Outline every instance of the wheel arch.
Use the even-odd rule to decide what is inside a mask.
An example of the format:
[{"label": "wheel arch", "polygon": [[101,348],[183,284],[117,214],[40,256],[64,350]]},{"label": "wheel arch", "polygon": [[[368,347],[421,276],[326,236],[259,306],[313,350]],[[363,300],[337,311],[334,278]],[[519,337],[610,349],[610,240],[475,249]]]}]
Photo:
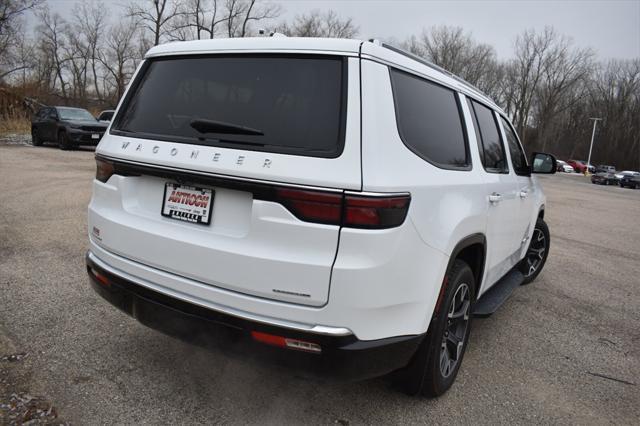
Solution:
[{"label": "wheel arch", "polygon": [[[456,259],[464,260],[472,270],[475,279],[474,300],[477,299],[478,292],[481,287],[486,261],[486,236],[481,233],[476,233],[465,237],[457,243],[452,251],[446,268],[445,277],[451,269]],[[446,289],[447,283],[444,277],[434,311],[434,318],[439,311],[440,305]]]}]

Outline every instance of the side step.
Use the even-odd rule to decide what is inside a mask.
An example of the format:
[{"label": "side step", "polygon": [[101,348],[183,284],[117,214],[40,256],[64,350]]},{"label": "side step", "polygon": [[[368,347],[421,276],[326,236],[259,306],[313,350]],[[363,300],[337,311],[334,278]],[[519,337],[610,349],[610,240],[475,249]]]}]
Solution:
[{"label": "side step", "polygon": [[476,301],[473,308],[473,315],[476,317],[487,317],[494,313],[508,298],[510,296],[514,289],[521,285],[524,280],[523,274],[519,271],[515,269],[511,270]]}]

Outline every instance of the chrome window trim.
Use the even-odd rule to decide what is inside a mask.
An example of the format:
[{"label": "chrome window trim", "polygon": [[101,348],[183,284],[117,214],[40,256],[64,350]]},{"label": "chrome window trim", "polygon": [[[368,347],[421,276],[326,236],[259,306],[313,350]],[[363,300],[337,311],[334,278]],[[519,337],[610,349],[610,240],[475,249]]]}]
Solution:
[{"label": "chrome window trim", "polygon": [[166,166],[155,163],[149,163],[130,160],[103,154],[96,154],[96,159],[104,159],[110,161],[142,166],[170,171],[174,171],[199,175],[203,176],[236,181],[274,185],[303,189],[316,190],[320,190],[329,192],[342,193],[343,190],[336,188],[315,186],[267,180],[243,177],[203,171],[178,167]]}]

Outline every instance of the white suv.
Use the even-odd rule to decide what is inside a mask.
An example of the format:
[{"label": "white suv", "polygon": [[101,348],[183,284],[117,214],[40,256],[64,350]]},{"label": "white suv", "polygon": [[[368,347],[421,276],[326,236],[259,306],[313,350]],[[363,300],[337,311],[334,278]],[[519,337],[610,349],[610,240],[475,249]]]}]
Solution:
[{"label": "white suv", "polygon": [[93,286],[99,294],[146,325],[199,344],[211,344],[285,361],[324,374],[360,379],[394,372],[408,392],[439,396],[451,386],[459,369],[469,335],[471,315],[489,315],[519,284],[533,280],[543,267],[549,248],[549,232],[543,221],[545,198],[532,172],[553,173],[557,169],[553,156],[536,153],[531,167],[506,114],[473,86],[437,67],[377,41],[272,37],[172,43],[151,48],[135,75],[96,151],[97,171],[88,218],[90,246],[86,261]]}]

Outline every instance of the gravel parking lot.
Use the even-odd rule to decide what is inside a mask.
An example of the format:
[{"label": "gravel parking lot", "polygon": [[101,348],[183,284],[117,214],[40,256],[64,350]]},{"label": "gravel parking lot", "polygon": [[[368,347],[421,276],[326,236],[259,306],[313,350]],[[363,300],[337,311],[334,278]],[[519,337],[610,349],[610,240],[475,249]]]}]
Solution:
[{"label": "gravel parking lot", "polygon": [[449,393],[437,400],[414,399],[397,392],[384,378],[357,383],[334,383],[300,378],[290,372],[197,348],[147,329],[106,303],[89,288],[83,258],[87,248],[86,213],[95,166],[92,150],[65,152],[52,147],[35,147],[0,141],[0,397],[0,424],[14,422],[21,405],[33,405],[31,415],[77,423],[311,423],[334,424],[390,423],[511,423],[638,424],[640,409],[640,190],[594,186],[585,177],[560,174],[541,178],[549,201],[546,216],[552,235],[551,251],[546,268],[534,284],[519,289],[495,315],[474,321],[470,345],[456,383]]}]

